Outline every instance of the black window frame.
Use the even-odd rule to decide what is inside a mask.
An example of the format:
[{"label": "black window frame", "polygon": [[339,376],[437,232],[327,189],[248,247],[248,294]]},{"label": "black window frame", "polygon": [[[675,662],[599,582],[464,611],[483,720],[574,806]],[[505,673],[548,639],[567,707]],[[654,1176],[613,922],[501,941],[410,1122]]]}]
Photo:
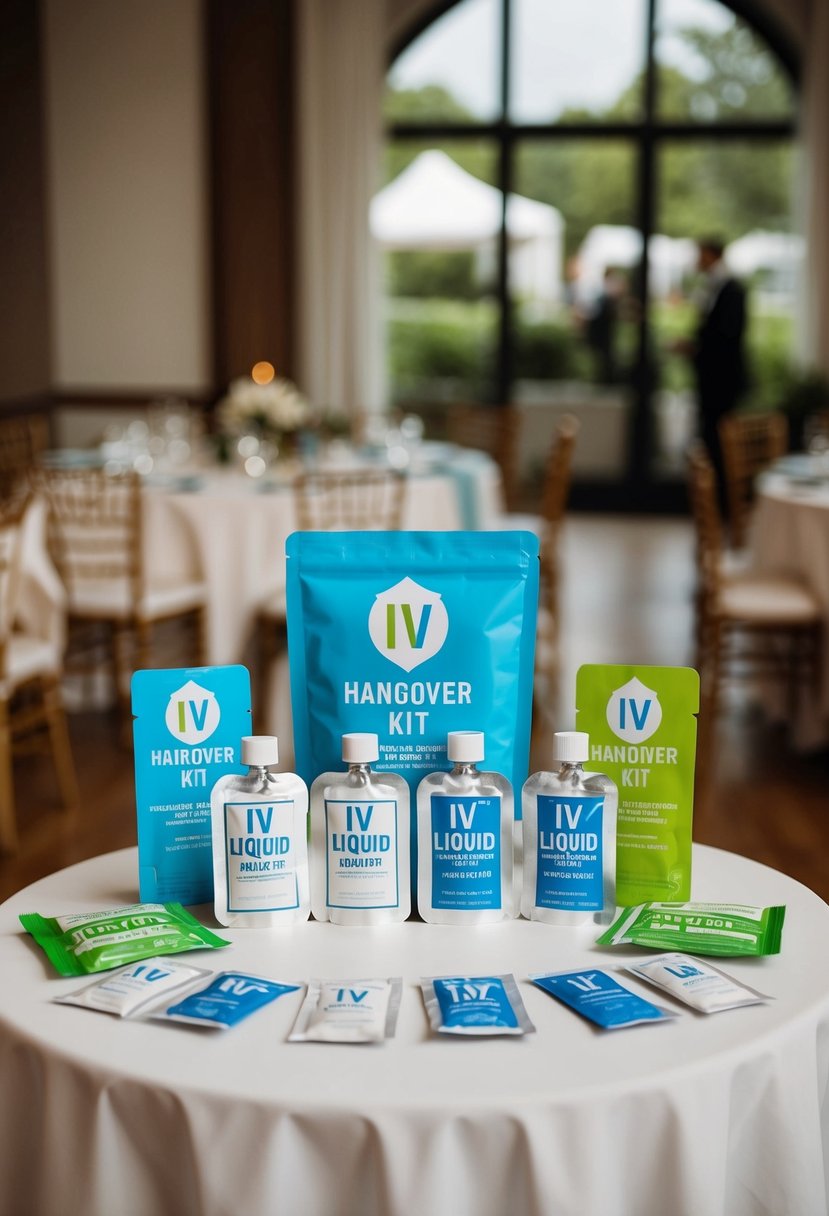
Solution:
[{"label": "black window frame", "polygon": [[[521,124],[509,120],[513,0],[500,0],[500,116],[493,121],[393,123],[386,126],[386,138],[395,142],[488,139],[493,146],[498,168],[497,186],[502,196],[501,224],[498,236],[497,277],[494,294],[499,310],[494,399],[500,405],[510,401],[514,362],[514,329],[512,325],[505,201],[512,191],[516,148],[533,141],[618,140],[635,148],[635,224],[643,236],[643,256],[635,284],[639,329],[636,360],[631,376],[627,458],[617,480],[575,482],[571,497],[572,504],[589,509],[639,511],[684,511],[687,500],[682,482],[654,477],[652,465],[652,362],[650,356],[649,238],[655,233],[657,194],[656,162],[661,143],[742,138],[755,142],[796,138],[798,131],[797,117],[762,120],[680,120],[660,118],[658,111],[657,13],[660,0],[646,0],[643,97],[641,118],[632,120]],[[746,22],[759,35],[789,77],[797,103],[800,81],[800,62],[795,46],[772,16],[746,0],[714,0]],[[430,26],[460,1],[444,0],[427,9],[395,44],[388,61],[389,70],[398,56]]]}]

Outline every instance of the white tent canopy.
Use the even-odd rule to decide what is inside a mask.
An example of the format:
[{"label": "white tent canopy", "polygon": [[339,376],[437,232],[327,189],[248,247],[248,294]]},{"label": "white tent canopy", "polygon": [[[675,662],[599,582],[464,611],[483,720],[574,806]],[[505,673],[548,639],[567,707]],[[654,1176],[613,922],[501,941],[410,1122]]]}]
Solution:
[{"label": "white tent canopy", "polygon": [[[431,150],[423,152],[372,199],[370,218],[372,234],[384,250],[476,250],[486,258],[501,227],[502,192],[467,172],[443,151]],[[563,220],[556,208],[512,193],[507,201],[507,229],[511,255],[512,282],[519,293],[546,300],[559,299],[561,286],[561,255]]]},{"label": "white tent canopy", "polygon": [[[579,250],[578,259],[580,272],[579,289],[589,296],[597,295],[601,289],[604,272],[608,267],[631,269],[640,262],[642,255],[642,233],[633,227],[612,225],[595,225],[587,234]],[[692,239],[673,238],[656,233],[650,240],[649,265],[651,292],[658,297],[663,297],[680,288],[684,277],[695,269],[697,254],[696,244]]]},{"label": "white tent canopy", "polygon": [[785,297],[795,297],[798,279],[803,268],[805,253],[805,242],[803,236],[787,233],[755,230],[737,239],[726,248],[726,260],[734,273],[746,278],[762,272],[764,278],[762,291]]}]

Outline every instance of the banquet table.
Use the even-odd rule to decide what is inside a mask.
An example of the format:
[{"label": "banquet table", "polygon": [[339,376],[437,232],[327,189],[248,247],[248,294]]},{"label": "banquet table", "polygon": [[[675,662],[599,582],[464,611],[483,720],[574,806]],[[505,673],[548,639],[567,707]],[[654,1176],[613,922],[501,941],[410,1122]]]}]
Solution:
[{"label": "banquet table", "polygon": [[[204,967],[241,969],[287,982],[403,975],[403,996],[396,1037],[381,1046],[286,1043],[303,992],[291,993],[231,1031],[217,1032],[115,1018],[49,1000],[88,981],[57,978],[16,919],[25,910],[51,915],[124,905],[136,898],[136,851],[126,850],[74,865],[30,886],[0,906],[0,1216],[332,1216],[507,1216],[818,1216],[826,1210],[829,1167],[829,907],[807,889],[776,871],[731,854],[696,845],[693,894],[696,899],[787,904],[782,954],[763,960],[721,960],[727,970],[774,999],[768,1003],[706,1017],[685,1011],[669,1023],[601,1033],[525,981],[531,971],[614,966],[648,952],[598,950],[595,929],[563,929],[523,921],[473,928],[410,923],[374,929],[308,923],[289,931],[222,929],[233,946],[220,952],[187,956]],[[430,1034],[416,980],[423,975],[478,975],[514,972],[537,1033],[518,1039],[439,1039]],[[631,987],[669,1005],[640,983],[624,977]]]},{"label": "banquet table", "polygon": [[[234,468],[211,468],[194,475],[148,481],[144,496],[144,567],[157,579],[204,578],[208,589],[207,661],[214,664],[240,661],[259,606],[285,586],[285,540],[296,527],[291,476],[276,476],[257,482]],[[483,528],[493,525],[502,509],[499,467],[483,453],[457,450],[443,452],[441,458],[407,474],[403,526],[410,529],[453,530],[464,527]],[[354,462],[345,468],[363,467]]]},{"label": "banquet table", "polygon": [[[810,456],[788,456],[758,480],[756,502],[749,542],[752,570],[794,576],[810,588],[822,607],[825,637],[829,639],[829,477],[814,475]],[[798,749],[805,750],[829,745],[829,646],[828,642],[822,647],[818,677],[813,687],[802,689],[798,708],[792,727],[793,740]]]}]

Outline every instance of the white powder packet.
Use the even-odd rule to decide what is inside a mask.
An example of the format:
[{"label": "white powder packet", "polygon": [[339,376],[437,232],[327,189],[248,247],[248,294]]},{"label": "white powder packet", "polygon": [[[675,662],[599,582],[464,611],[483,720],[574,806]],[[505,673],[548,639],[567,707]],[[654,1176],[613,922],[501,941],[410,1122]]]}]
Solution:
[{"label": "white powder packet", "polygon": [[309,983],[305,997],[289,1040],[352,1043],[377,1043],[394,1036],[401,996],[402,982],[400,977],[383,979],[330,980],[313,980]]},{"label": "white powder packet", "polygon": [[165,999],[173,992],[211,975],[210,971],[187,964],[170,957],[146,959],[123,967],[92,983],[70,993],[52,998],[55,1002],[75,1005],[127,1018],[142,1016],[151,1007]]},{"label": "white powder packet", "polygon": [[625,969],[698,1011],[709,1014],[764,1002],[773,999],[741,983],[718,968],[696,957],[670,952],[629,965]]}]

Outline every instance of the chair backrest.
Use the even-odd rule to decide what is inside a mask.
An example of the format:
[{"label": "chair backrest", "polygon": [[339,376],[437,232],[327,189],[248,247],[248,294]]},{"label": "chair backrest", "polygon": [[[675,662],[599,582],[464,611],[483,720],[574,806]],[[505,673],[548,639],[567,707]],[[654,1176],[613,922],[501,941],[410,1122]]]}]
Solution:
[{"label": "chair backrest", "polygon": [[721,419],[718,428],[725,474],[731,544],[737,548],[745,543],[748,519],[754,494],[754,483],[758,474],[776,459],[786,452],[788,445],[788,420],[782,412],[764,412],[728,414]]},{"label": "chair backrest", "polygon": [[48,539],[51,555],[67,589],[70,607],[77,592],[92,584],[125,583],[134,604],[143,594],[140,476],[132,470],[114,473],[101,469],[42,468],[37,470],[34,485],[45,494],[48,505]]},{"label": "chair backrest", "polygon": [[540,549],[541,603],[554,614],[558,611],[558,593],[559,537],[570,491],[573,453],[580,425],[577,419],[569,415],[564,415],[558,420],[547,456],[541,500],[542,527]]},{"label": "chair backrest", "polygon": [[48,419],[43,415],[18,416],[0,418],[0,502],[13,502],[13,511],[21,505],[28,493],[29,478],[41,454],[48,445]]},{"label": "chair backrest", "polygon": [[696,559],[699,587],[705,601],[713,603],[719,591],[721,559],[723,546],[722,525],[718,503],[716,472],[702,441],[692,444],[688,454],[688,486],[696,537]]},{"label": "chair backrest", "polygon": [[5,678],[7,644],[15,622],[20,584],[22,523],[30,501],[29,497],[19,498],[8,504],[0,504],[0,679]]},{"label": "chair backrest", "polygon": [[307,471],[296,478],[294,487],[297,527],[301,530],[398,530],[402,525],[406,480],[402,473],[388,469],[366,470]]},{"label": "chair backrest", "polygon": [[517,483],[517,465],[522,412],[514,405],[500,405],[484,406],[458,403],[449,407],[447,418],[447,438],[457,445],[485,452],[493,458],[500,468],[505,500],[508,506],[514,502]]},{"label": "chair backrest", "polygon": [[569,495],[572,476],[572,464],[574,449],[580,426],[579,420],[570,415],[564,415],[558,420],[547,457],[542,494],[541,513],[546,525],[553,529],[558,528],[564,515]]},{"label": "chair backrest", "polygon": [[813,411],[805,420],[803,430],[804,441],[807,449],[814,440],[819,438],[824,441],[829,440],[829,408]]}]

